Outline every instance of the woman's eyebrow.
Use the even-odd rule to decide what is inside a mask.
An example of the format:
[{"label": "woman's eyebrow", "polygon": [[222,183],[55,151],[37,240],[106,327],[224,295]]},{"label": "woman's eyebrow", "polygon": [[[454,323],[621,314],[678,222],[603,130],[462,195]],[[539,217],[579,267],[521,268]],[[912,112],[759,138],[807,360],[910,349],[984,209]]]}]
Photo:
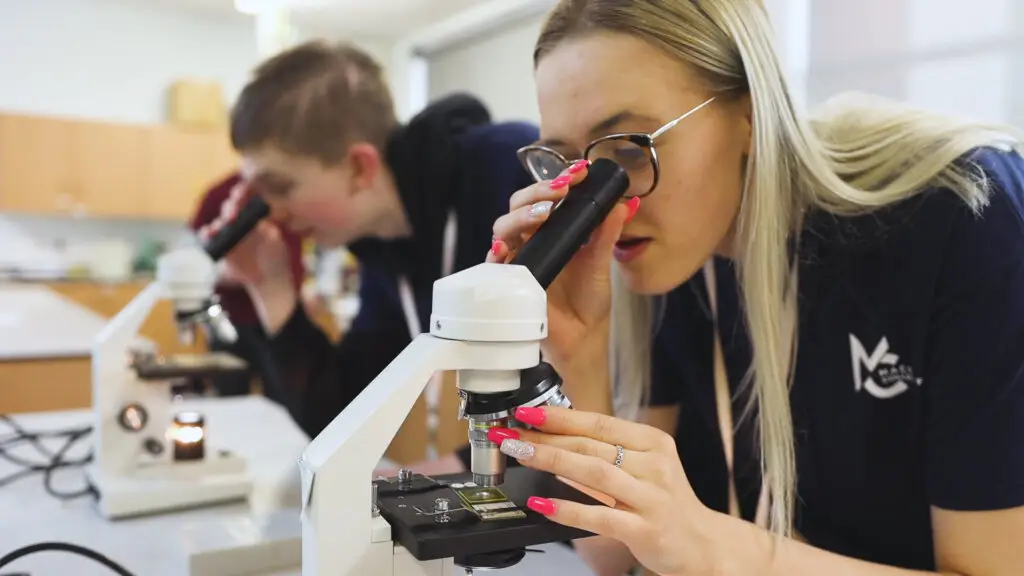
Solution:
[{"label": "woman's eyebrow", "polygon": [[533,143],[533,145],[547,147],[551,148],[555,148],[566,145],[565,141],[560,139],[554,138],[552,139],[541,139]]}]

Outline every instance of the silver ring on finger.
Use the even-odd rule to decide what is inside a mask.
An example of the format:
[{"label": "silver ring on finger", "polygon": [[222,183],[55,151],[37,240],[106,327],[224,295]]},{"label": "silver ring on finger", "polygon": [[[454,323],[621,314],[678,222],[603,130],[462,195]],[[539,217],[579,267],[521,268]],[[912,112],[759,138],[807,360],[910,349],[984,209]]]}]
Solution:
[{"label": "silver ring on finger", "polygon": [[614,461],[614,468],[621,468],[624,458],[624,448],[620,445],[615,445],[616,450],[617,452],[616,457]]}]

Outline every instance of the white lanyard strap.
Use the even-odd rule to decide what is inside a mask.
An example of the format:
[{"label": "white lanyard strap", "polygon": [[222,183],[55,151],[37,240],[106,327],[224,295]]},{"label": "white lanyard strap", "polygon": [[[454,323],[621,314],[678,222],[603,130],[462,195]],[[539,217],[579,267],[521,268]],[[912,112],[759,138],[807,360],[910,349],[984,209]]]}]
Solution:
[{"label": "white lanyard strap", "polygon": [[[439,374],[434,374],[426,387],[427,421],[428,440],[427,451],[428,459],[433,460],[438,457],[435,443],[439,421],[439,409],[442,379]],[[398,285],[399,297],[411,339],[413,340],[423,333],[413,290],[407,277],[403,275],[398,278]],[[457,242],[457,217],[454,210],[449,212],[443,235],[441,276],[446,277],[454,271]]]},{"label": "white lanyard strap", "polygon": [[[717,310],[717,289],[714,262],[713,258],[705,263],[703,270],[713,321],[714,353],[714,375],[716,407],[720,431],[727,468],[728,482],[729,514],[739,518],[740,512],[734,476],[734,425],[732,415],[732,404],[720,335]],[[755,524],[766,528],[768,511],[767,480],[762,478],[762,487],[755,516]]]},{"label": "white lanyard strap", "polygon": [[400,300],[408,330],[411,339],[414,339],[422,333],[420,321],[414,295],[407,277],[403,275],[398,278],[398,287]]}]

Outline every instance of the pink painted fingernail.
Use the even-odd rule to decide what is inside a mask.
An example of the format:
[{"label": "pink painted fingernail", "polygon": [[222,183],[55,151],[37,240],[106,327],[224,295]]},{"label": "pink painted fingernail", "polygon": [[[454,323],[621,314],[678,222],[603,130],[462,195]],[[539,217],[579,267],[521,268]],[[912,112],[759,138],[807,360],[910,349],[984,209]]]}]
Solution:
[{"label": "pink painted fingernail", "polygon": [[515,416],[516,420],[531,426],[542,426],[546,420],[546,413],[544,409],[539,407],[520,407],[516,409]]},{"label": "pink painted fingernail", "polygon": [[562,188],[566,186],[570,183],[572,179],[570,175],[564,175],[558,177],[551,181],[550,186],[552,190],[557,190]]},{"label": "pink painted fingernail", "polygon": [[568,174],[576,174],[582,171],[588,167],[590,163],[588,160],[579,160],[570,166],[568,170]]},{"label": "pink painted fingernail", "polygon": [[506,440],[519,440],[520,436],[518,432],[514,430],[505,428],[490,428],[488,431],[487,436],[490,442],[500,445]]},{"label": "pink painted fingernail", "polygon": [[491,250],[490,248],[491,253],[497,255],[499,252],[503,244],[502,240],[496,238],[492,243]]},{"label": "pink painted fingernail", "polygon": [[627,208],[628,207],[629,211],[627,216],[624,222],[629,222],[635,215],[640,205],[640,197],[631,197],[626,203]]},{"label": "pink painted fingernail", "polygon": [[530,496],[527,501],[527,507],[536,512],[545,516],[550,516],[556,512],[556,506],[553,501],[542,497]]}]

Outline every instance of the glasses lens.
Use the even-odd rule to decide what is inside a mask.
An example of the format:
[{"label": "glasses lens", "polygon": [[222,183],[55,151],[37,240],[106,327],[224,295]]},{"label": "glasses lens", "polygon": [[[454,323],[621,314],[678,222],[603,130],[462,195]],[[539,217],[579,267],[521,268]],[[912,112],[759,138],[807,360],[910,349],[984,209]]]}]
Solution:
[{"label": "glasses lens", "polygon": [[649,148],[634,143],[625,139],[609,139],[596,142],[589,151],[587,159],[593,162],[600,158],[610,159],[627,171],[630,179],[630,189],[627,193],[627,197],[644,195],[651,191],[654,179],[654,172],[652,156]]},{"label": "glasses lens", "polygon": [[568,167],[566,161],[556,154],[548,150],[537,148],[526,150],[523,154],[523,161],[536,181],[550,180],[555,178]]}]

